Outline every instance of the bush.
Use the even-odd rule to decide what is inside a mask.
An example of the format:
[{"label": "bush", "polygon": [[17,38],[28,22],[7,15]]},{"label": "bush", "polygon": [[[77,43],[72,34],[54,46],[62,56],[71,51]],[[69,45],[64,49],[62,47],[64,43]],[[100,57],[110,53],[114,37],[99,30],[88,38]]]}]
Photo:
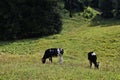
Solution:
[{"label": "bush", "polygon": [[97,11],[90,7],[86,8],[82,14],[83,17],[89,19],[91,19],[95,17],[97,13],[98,15],[99,13]]}]

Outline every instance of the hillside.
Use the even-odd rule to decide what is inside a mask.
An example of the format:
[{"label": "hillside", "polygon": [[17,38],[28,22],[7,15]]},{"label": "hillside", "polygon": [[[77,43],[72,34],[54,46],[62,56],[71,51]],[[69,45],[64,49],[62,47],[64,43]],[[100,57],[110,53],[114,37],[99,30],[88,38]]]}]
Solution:
[{"label": "hillside", "polygon": [[[120,58],[120,26],[119,21],[110,20],[105,22],[100,25],[95,25],[91,24],[91,21],[83,20],[85,19],[81,20],[78,16],[70,19],[63,19],[63,30],[60,34],[52,35],[47,37],[31,39],[20,40],[16,41],[0,42],[0,80],[51,80],[120,80],[120,66],[119,62]],[[41,62],[41,59],[46,49],[53,47],[60,47],[64,48],[65,51],[64,56],[64,62],[61,66],[58,62],[58,58],[53,58],[53,64],[50,64],[48,60],[44,66]],[[100,63],[100,69],[98,70],[93,69],[95,68],[89,69],[89,66],[87,58],[87,53],[90,51],[95,51],[98,56],[98,60]],[[117,24],[112,24],[110,23],[114,22]]]}]

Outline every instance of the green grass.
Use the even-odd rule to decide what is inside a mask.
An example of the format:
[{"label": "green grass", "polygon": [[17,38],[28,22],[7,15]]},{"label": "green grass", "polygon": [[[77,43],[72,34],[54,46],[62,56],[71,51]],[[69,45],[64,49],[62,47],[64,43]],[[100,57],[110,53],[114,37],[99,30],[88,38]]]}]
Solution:
[{"label": "green grass", "polygon": [[[29,39],[7,42],[0,42],[0,80],[120,80],[120,51],[120,24],[119,26],[117,21],[117,25],[108,25],[108,24],[108,21],[106,26],[104,21],[104,28],[102,24],[100,25],[96,25],[92,26],[90,25],[90,21],[85,20],[78,17],[76,18],[77,17],[69,19],[64,19],[63,27],[63,31],[59,34],[54,35],[46,37],[33,39]],[[47,48],[51,48],[52,47],[60,47],[64,48],[65,51],[64,56],[64,62],[65,63],[61,64],[58,63],[59,59],[57,58],[53,58],[53,62],[51,65],[47,59],[47,64],[42,64],[41,61],[42,55],[43,57],[44,52]],[[87,58],[87,53],[90,51],[95,51],[98,56],[98,60],[100,63],[100,68],[99,70],[93,69],[95,68],[89,69],[89,66]],[[109,22],[110,23],[112,23],[112,21]]]}]

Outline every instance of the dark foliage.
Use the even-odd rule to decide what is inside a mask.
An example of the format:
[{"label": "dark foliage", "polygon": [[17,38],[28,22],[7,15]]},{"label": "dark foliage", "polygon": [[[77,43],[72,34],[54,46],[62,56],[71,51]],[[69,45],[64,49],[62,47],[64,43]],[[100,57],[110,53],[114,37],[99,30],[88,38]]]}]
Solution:
[{"label": "dark foliage", "polygon": [[47,35],[59,33],[61,31],[62,27],[62,22],[61,22],[59,14],[57,12],[57,1],[53,0],[0,0],[0,38],[1,40],[18,39],[24,38],[39,37]]},{"label": "dark foliage", "polygon": [[115,14],[115,18],[120,19],[120,0],[115,0],[116,8],[114,14]]},{"label": "dark foliage", "polygon": [[102,12],[102,15],[101,16],[105,18],[112,18],[113,16],[112,10],[114,9],[113,4],[114,3],[110,0],[101,0],[100,3],[100,7],[99,7]]},{"label": "dark foliage", "polygon": [[72,13],[75,12],[79,12],[84,11],[84,6],[83,2],[81,2],[78,0],[65,0],[64,2],[65,6],[65,10],[66,8],[70,13],[70,17],[72,17]]},{"label": "dark foliage", "polygon": [[99,0],[91,0],[90,2],[90,6],[94,8],[99,8]]},{"label": "dark foliage", "polygon": [[83,3],[78,0],[65,0],[65,8],[68,10],[72,9],[72,10],[77,12],[82,11],[84,10],[84,6]]},{"label": "dark foliage", "polygon": [[89,6],[95,9],[96,10],[100,11],[101,13],[101,17],[106,18],[113,18],[120,19],[120,0],[83,0],[85,3],[84,4]]}]

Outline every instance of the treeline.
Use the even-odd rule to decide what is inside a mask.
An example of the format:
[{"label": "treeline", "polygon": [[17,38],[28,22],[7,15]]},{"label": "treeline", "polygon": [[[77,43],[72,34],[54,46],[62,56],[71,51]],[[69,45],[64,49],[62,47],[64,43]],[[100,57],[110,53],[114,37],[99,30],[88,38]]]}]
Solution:
[{"label": "treeline", "polygon": [[57,7],[57,0],[0,0],[0,40],[10,40],[26,38],[37,37],[41,37],[45,35],[55,34],[60,32],[62,29],[62,24],[59,13],[58,14]]},{"label": "treeline", "polygon": [[[120,19],[120,0],[92,0],[91,5],[90,6],[96,9],[99,9],[101,12],[101,16],[104,18],[114,18],[112,17],[119,19]],[[92,4],[93,3],[95,4]]]},{"label": "treeline", "polygon": [[99,11],[100,12],[101,12],[100,16],[101,14],[101,17],[106,18],[115,18],[120,19],[120,0],[64,0],[65,7],[70,13],[70,17],[72,17],[72,14],[77,11],[83,11],[84,10],[89,6]]}]

